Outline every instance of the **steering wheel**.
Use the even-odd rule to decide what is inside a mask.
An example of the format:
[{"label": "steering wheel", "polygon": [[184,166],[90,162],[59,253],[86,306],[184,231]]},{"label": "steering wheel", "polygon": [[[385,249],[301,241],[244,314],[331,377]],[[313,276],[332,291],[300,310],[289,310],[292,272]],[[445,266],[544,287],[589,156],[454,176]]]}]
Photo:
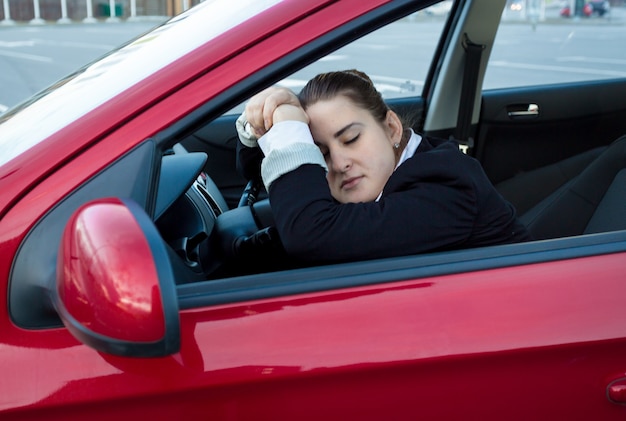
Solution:
[{"label": "steering wheel", "polygon": [[206,159],[205,153],[190,153],[183,149],[166,155],[162,159],[159,183],[154,215],[155,222],[164,240],[169,246],[174,267],[181,282],[201,280],[214,273],[222,274],[226,271],[239,272],[244,269],[248,272],[261,271],[269,265],[274,267],[287,259],[276,230],[270,204],[268,199],[259,200],[258,196],[262,185],[260,180],[251,180],[246,186],[236,208],[229,210],[220,191],[208,175],[202,172]]}]

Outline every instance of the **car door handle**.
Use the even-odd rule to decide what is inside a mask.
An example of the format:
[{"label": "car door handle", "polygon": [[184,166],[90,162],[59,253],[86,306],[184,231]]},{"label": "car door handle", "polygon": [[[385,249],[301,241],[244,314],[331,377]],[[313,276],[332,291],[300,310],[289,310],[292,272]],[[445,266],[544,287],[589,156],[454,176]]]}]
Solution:
[{"label": "car door handle", "polygon": [[626,404],[626,378],[620,378],[610,383],[607,387],[607,396],[610,401],[614,403],[621,404]]},{"label": "car door handle", "polygon": [[514,119],[522,119],[535,118],[539,116],[539,106],[533,102],[529,104],[522,104],[510,105],[507,107],[507,111],[509,118]]}]

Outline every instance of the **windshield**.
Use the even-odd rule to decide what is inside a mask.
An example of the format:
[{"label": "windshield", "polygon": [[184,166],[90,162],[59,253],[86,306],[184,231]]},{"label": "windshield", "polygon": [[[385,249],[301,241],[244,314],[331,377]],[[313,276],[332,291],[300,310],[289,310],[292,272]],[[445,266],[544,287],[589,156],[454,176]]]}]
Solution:
[{"label": "windshield", "polygon": [[22,105],[10,110],[0,118],[0,165],[4,164],[92,110],[212,39],[276,4],[280,0],[239,0],[235,2],[228,0],[208,0],[177,16],[150,32],[51,86]]}]

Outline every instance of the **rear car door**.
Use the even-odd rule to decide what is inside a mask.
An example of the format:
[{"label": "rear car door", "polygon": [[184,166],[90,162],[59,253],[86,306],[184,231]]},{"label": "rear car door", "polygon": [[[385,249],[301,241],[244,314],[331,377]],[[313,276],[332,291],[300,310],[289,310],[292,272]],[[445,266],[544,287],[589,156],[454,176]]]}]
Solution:
[{"label": "rear car door", "polygon": [[[506,5],[494,44],[483,83],[480,120],[477,127],[475,155],[481,162],[492,182],[501,188],[501,192],[515,204],[521,214],[577,173],[606,146],[626,133],[626,52],[621,41],[626,36],[625,27],[626,11],[621,7],[613,8],[611,18],[595,16],[569,19],[559,16],[559,8],[549,4],[541,10],[541,18],[534,28],[526,21],[520,21],[515,11]],[[540,182],[533,176],[539,168],[573,158],[560,174],[554,172],[552,179]]]}]

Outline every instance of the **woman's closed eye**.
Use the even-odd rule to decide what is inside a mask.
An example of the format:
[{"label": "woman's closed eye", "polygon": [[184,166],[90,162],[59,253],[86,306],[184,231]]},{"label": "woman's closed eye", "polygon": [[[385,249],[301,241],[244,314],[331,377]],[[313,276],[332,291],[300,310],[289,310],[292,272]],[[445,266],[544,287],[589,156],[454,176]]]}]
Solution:
[{"label": "woman's closed eye", "polygon": [[[315,142],[318,147],[320,150],[325,160],[328,161],[330,158],[330,148],[327,146],[321,143]],[[355,136],[347,138],[346,140],[341,140],[342,145],[348,145],[352,144],[357,141],[360,137],[360,133],[359,133],[355,135]]]}]

